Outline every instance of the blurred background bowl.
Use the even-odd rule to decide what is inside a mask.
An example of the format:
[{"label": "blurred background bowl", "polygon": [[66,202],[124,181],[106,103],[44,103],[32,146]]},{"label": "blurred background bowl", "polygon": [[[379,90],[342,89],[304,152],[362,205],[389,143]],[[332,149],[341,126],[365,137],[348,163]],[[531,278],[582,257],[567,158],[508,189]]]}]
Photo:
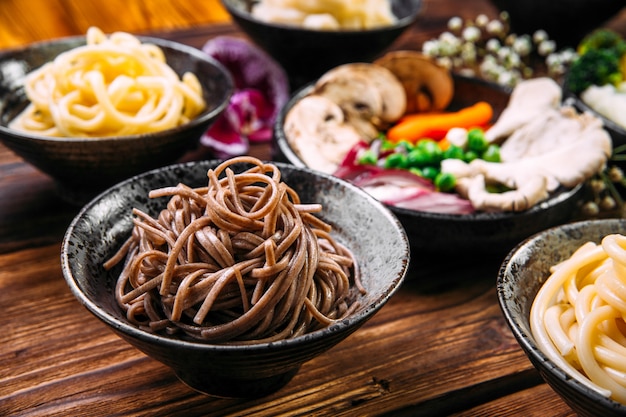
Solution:
[{"label": "blurred background bowl", "polygon": [[186,72],[194,72],[202,86],[207,108],[190,122],[175,128],[153,133],[125,136],[93,138],[61,138],[40,136],[7,128],[8,123],[30,103],[24,91],[24,78],[31,71],[56,58],[60,53],[85,44],[85,37],[72,37],[33,44],[19,49],[9,50],[0,54],[0,67],[2,71],[0,79],[0,140],[12,151],[56,181],[62,197],[70,202],[82,205],[103,189],[131,176],[155,168],[175,163],[182,155],[196,147],[201,136],[227,106],[234,87],[230,75],[222,65],[197,49],[173,42],[154,38],[138,38],[145,42],[156,44],[163,50],[168,64],[179,76]]},{"label": "blurred background bowl", "polygon": [[623,0],[558,0],[554,1],[538,0],[489,0],[501,11],[505,11],[510,15],[511,32],[519,35],[524,34],[532,34],[537,30],[542,29],[546,31],[551,39],[556,41],[559,49],[566,47],[575,47],[586,34],[611,19],[626,5]]},{"label": "blurred background bowl", "polygon": [[[180,379],[192,388],[207,394],[226,397],[256,397],[266,395],[281,388],[295,375],[302,364],[337,344],[364,324],[388,301],[404,280],[410,257],[407,237],[401,225],[389,210],[360,189],[342,180],[306,169],[278,163],[284,181],[298,193],[303,203],[320,203],[323,207],[321,218],[333,226],[333,237],[352,251],[360,265],[361,280],[368,293],[358,297],[359,306],[353,314],[323,329],[294,338],[275,342],[247,345],[217,345],[158,335],[141,330],[127,321],[125,314],[117,305],[114,289],[122,265],[105,272],[103,262],[111,257],[129,236],[133,227],[131,210],[136,207],[155,217],[166,206],[167,198],[147,199],[149,190],[182,183],[194,187],[207,185],[207,170],[217,165],[218,161],[203,161],[175,165],[151,171],[123,182],[107,190],[84,207],[69,226],[62,244],[62,270],[68,285],[75,297],[93,314],[129,343],[149,356],[171,367]],[[360,216],[352,216],[355,210]]]},{"label": "blurred background bowl", "polygon": [[539,348],[531,332],[529,320],[531,306],[538,291],[550,274],[550,267],[570,257],[574,251],[587,241],[599,243],[605,235],[613,233],[626,233],[626,219],[606,219],[582,221],[552,228],[530,237],[509,253],[503,262],[497,277],[497,291],[499,303],[507,323],[524,352],[543,378],[579,416],[626,416],[626,405],[618,403],[603,396],[569,376],[544,354]]},{"label": "blurred background bowl", "polygon": [[251,5],[255,1],[243,0],[222,0],[223,5],[238,25],[253,41],[267,52],[284,68],[290,79],[291,86],[295,89],[317,78],[328,69],[344,63],[353,62],[369,62],[381,54],[406,30],[416,21],[423,2],[422,0],[390,0],[393,13],[398,18],[394,25],[366,30],[350,30],[328,31],[314,30],[293,26],[269,23],[253,18],[250,12]]},{"label": "blurred background bowl", "polygon": [[[452,253],[471,257],[477,253],[498,256],[503,256],[519,242],[531,235],[546,228],[567,222],[575,216],[584,193],[583,186],[578,186],[573,189],[562,189],[545,201],[524,212],[479,212],[465,215],[425,212],[395,207],[389,207],[402,223],[409,237],[414,262],[439,256],[445,257]],[[507,105],[510,97],[510,88],[476,78],[454,75],[454,97],[448,109],[455,110],[469,106],[480,100],[488,101],[494,108],[494,121]],[[275,126],[274,159],[286,161],[296,166],[306,166],[290,145],[283,129],[286,115],[295,104],[312,90],[313,85],[309,85],[296,93],[287,104],[277,119]]]}]

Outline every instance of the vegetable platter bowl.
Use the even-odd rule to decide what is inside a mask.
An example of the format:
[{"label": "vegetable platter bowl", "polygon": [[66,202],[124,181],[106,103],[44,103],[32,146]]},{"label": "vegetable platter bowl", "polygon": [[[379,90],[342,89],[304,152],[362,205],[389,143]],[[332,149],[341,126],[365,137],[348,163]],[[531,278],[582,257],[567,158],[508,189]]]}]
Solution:
[{"label": "vegetable platter bowl", "polygon": [[351,29],[329,30],[309,28],[283,23],[270,23],[254,17],[251,12],[251,7],[260,1],[238,0],[222,0],[222,3],[233,19],[248,36],[278,62],[285,70],[289,77],[292,87],[297,88],[317,78],[325,71],[342,63],[358,61],[370,61],[380,54],[387,48],[405,31],[416,22],[422,6],[423,0],[390,0],[391,10],[396,18],[394,23],[382,26],[365,29]]},{"label": "vegetable platter bowl", "polygon": [[[441,212],[421,211],[389,205],[390,209],[401,221],[410,239],[414,262],[418,262],[420,258],[428,259],[435,255],[456,253],[470,255],[483,254],[501,257],[523,239],[546,228],[569,221],[577,212],[583,193],[583,186],[578,186],[572,189],[562,189],[541,203],[525,211],[519,212],[477,212],[469,214],[452,214]],[[511,89],[476,78],[454,75],[453,79],[454,85],[454,96],[449,106],[450,109],[459,108],[472,104],[479,98],[492,104],[494,113],[493,118],[497,118],[508,103]],[[297,166],[306,166],[305,162],[299,157],[290,144],[284,129],[285,118],[290,109],[311,91],[314,85],[310,85],[297,92],[283,110],[275,125],[275,159],[287,161]]]},{"label": "vegetable platter bowl", "polygon": [[[149,332],[128,321],[126,314],[117,304],[115,287],[122,265],[106,270],[102,264],[115,254],[130,235],[133,224],[132,208],[136,208],[154,217],[168,204],[169,197],[148,198],[148,192],[154,189],[183,184],[190,187],[206,187],[208,170],[217,167],[220,161],[202,161],[177,164],[147,172],[124,181],[103,192],[84,207],[70,224],[62,244],[62,270],[71,291],[88,310],[122,338],[147,355],[169,366],[184,383],[202,393],[223,397],[258,397],[270,394],[288,383],[303,363],[321,354],[353,333],[377,312],[399,288],[407,270],[410,256],[408,240],[400,223],[388,209],[360,189],[334,177],[286,164],[274,163],[280,170],[281,180],[298,194],[301,202],[321,204],[320,218],[332,227],[331,234],[336,242],[350,249],[360,268],[360,280],[366,292],[357,291],[355,308],[346,316],[337,319],[325,327],[294,337],[265,342],[245,344],[234,341],[221,344],[175,335]],[[230,166],[236,173],[248,168],[246,161]],[[356,209],[360,216],[352,215]]]},{"label": "vegetable platter bowl", "polygon": [[233,83],[229,73],[219,63],[197,49],[173,42],[154,38],[139,38],[142,42],[155,44],[162,50],[167,64],[180,76],[186,72],[193,72],[201,85],[206,106],[202,112],[188,122],[162,131],[121,136],[108,136],[83,138],[53,137],[12,129],[8,125],[30,103],[25,91],[25,78],[28,73],[52,61],[62,53],[86,44],[86,36],[58,39],[29,45],[23,48],[4,51],[0,55],[0,65],[2,72],[0,79],[0,140],[11,150],[44,173],[52,177],[57,183],[61,196],[70,202],[81,205],[104,189],[124,179],[147,170],[173,163],[188,151],[195,148],[201,136],[226,107],[233,90]]},{"label": "vegetable platter bowl", "polygon": [[555,265],[570,258],[576,249],[587,242],[599,243],[604,236],[617,233],[622,234],[626,233],[626,222],[622,219],[605,219],[601,220],[587,220],[554,227],[541,232],[523,241],[507,255],[501,265],[497,278],[497,293],[500,306],[507,323],[522,349],[542,377],[563,400],[580,416],[622,416],[626,414],[626,405],[608,398],[592,386],[566,372],[553,356],[549,355],[542,349],[531,329],[531,307],[539,290],[550,275],[550,268]]}]

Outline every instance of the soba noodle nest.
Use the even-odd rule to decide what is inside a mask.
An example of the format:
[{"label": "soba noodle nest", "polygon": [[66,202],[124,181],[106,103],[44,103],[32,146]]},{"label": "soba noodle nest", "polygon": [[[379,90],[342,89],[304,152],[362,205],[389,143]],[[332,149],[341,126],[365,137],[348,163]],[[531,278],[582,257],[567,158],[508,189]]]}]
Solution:
[{"label": "soba noodle nest", "polygon": [[[352,313],[358,306],[356,300],[358,292],[366,293],[359,280],[358,267],[351,251],[334,240],[330,233],[332,227],[311,213],[322,211],[320,204],[302,204],[296,192],[281,180],[281,173],[277,166],[249,157],[238,157],[225,162],[208,172],[208,186],[194,189],[183,184],[151,191],[149,197],[171,196],[169,202],[156,219],[137,209],[133,210],[134,227],[131,236],[114,256],[104,264],[107,270],[124,261],[116,286],[116,299],[130,322],[152,332],[184,335],[210,343],[229,343],[244,344],[268,342],[295,337],[324,327]],[[232,164],[249,163],[251,167],[240,173],[235,173]]]}]

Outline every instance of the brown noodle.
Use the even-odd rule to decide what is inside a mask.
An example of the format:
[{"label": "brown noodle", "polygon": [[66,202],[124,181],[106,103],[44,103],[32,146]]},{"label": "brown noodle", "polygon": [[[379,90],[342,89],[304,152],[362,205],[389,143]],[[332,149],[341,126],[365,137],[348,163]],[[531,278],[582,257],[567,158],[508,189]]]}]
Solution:
[{"label": "brown noodle", "polygon": [[[281,180],[281,173],[276,165],[250,157],[239,157],[231,159],[208,171],[208,186],[194,189],[183,184],[151,191],[150,198],[171,196],[167,206],[156,219],[137,209],[133,209],[134,225],[131,236],[113,257],[105,263],[106,270],[124,261],[116,286],[116,299],[131,323],[150,331],[171,334],[183,332],[193,338],[213,343],[259,343],[291,338],[322,328],[350,314],[358,307],[355,290],[366,293],[359,280],[358,266],[351,251],[331,238],[331,226],[312,214],[322,210],[320,204],[302,204],[296,192]],[[252,164],[247,170],[237,174],[230,166],[239,163]]]}]

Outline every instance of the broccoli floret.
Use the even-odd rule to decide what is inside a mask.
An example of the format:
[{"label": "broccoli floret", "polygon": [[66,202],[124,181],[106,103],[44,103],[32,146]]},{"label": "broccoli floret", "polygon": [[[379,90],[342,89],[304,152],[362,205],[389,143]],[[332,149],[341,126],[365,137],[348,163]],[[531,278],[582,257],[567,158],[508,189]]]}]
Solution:
[{"label": "broccoli floret", "polygon": [[572,64],[567,78],[566,85],[569,90],[575,94],[579,94],[592,85],[596,85],[600,86],[608,84],[616,85],[620,83],[623,79],[620,67],[620,60],[621,54],[614,48],[606,49],[588,49],[586,53],[578,57]]},{"label": "broccoli floret", "polygon": [[587,35],[579,44],[577,49],[580,56],[593,49],[609,49],[616,48],[616,51],[621,54],[626,51],[626,42],[617,32],[607,29],[602,28],[594,31]]}]

